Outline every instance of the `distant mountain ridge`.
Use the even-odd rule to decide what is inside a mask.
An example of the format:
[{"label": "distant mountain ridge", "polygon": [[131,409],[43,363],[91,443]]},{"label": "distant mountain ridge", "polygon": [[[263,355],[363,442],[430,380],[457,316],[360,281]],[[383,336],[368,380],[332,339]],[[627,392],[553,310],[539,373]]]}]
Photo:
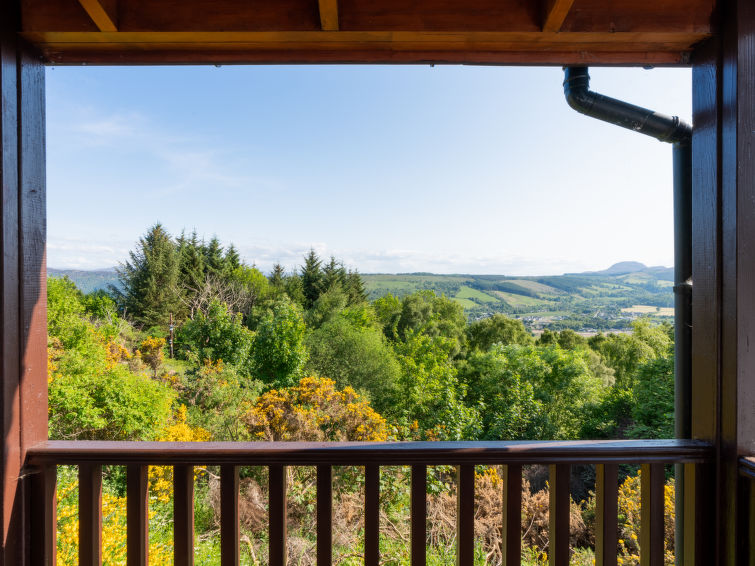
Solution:
[{"label": "distant mountain ridge", "polygon": [[577,273],[568,273],[564,275],[622,275],[641,272],[657,274],[655,275],[668,274],[673,278],[673,267],[655,266],[649,267],[640,262],[632,261],[624,261],[613,264],[607,269],[596,271],[589,271]]},{"label": "distant mountain ridge", "polygon": [[48,276],[55,277],[67,277],[73,281],[82,292],[87,293],[102,289],[107,290],[110,285],[118,286],[119,283],[117,273],[114,267],[112,268],[97,270],[85,270],[63,269],[47,268]]}]

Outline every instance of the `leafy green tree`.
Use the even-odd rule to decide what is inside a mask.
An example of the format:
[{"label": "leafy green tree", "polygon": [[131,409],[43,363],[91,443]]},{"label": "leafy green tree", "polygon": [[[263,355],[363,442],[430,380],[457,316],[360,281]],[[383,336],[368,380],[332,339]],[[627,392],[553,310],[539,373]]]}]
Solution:
[{"label": "leafy green tree", "polygon": [[489,350],[495,344],[513,344],[528,345],[534,342],[532,336],[526,329],[521,321],[507,317],[502,314],[494,314],[494,315],[471,323],[466,328],[467,339],[470,349],[484,352]]},{"label": "leafy green tree", "polygon": [[417,332],[409,333],[403,341],[396,343],[395,348],[401,371],[398,382],[396,402],[386,409],[386,413],[405,423],[416,422],[421,432],[425,437],[443,440],[457,440],[473,438],[477,436],[479,416],[475,408],[466,406],[463,402],[465,394],[463,385],[459,382],[457,370],[451,358],[458,344],[455,339],[442,336],[432,337]]},{"label": "leafy green tree", "polygon": [[132,373],[114,352],[128,352],[115,342],[109,324],[98,326],[92,323],[87,312],[83,296],[70,280],[50,278],[48,282],[48,319],[49,417],[50,439],[148,440],[155,438],[170,418],[172,404],[175,394],[168,386],[141,373]]},{"label": "leafy green tree", "polygon": [[374,326],[360,326],[343,316],[336,316],[323,324],[307,336],[306,343],[310,355],[307,367],[309,372],[334,379],[339,389],[348,385],[366,394],[379,413],[389,407],[395,400],[395,390],[400,368],[392,349],[379,329]]},{"label": "leafy green tree", "polygon": [[533,384],[512,365],[503,348],[499,346],[482,351],[473,351],[460,369],[460,379],[466,388],[466,406],[476,407],[480,416],[480,429],[479,438],[485,440],[519,440],[543,438],[546,425],[542,402],[535,399]]},{"label": "leafy green tree", "polygon": [[214,300],[210,304],[206,314],[199,311],[194,318],[187,321],[179,328],[176,334],[176,341],[179,353],[185,358],[201,363],[205,360],[216,362],[220,360],[233,367],[242,374],[246,376],[251,375],[252,365],[250,356],[254,334],[244,326],[241,314],[232,314],[224,303]]},{"label": "leafy green tree", "polygon": [[378,321],[381,326],[386,337],[393,340],[398,339],[398,322],[401,316],[402,308],[401,300],[392,294],[389,293],[377,299],[372,304]]},{"label": "leafy green tree", "polygon": [[241,266],[241,260],[238,251],[233,244],[230,244],[225,253],[224,260],[224,268],[227,273],[232,273]]},{"label": "leafy green tree", "polygon": [[322,293],[307,312],[305,318],[307,325],[310,329],[317,329],[325,323],[337,317],[341,311],[345,309],[348,302],[348,297],[341,286],[335,286]]},{"label": "leafy green tree", "polygon": [[431,337],[442,337],[450,339],[454,345],[449,354],[452,357],[456,357],[462,350],[465,339],[464,332],[466,325],[466,318],[463,312],[463,308],[459,303],[444,296],[438,296],[432,291],[420,291],[407,296],[403,299],[401,313],[396,323],[396,333],[399,339],[406,341],[409,337],[419,333]]},{"label": "leafy green tree", "polygon": [[234,367],[220,362],[205,361],[205,362],[187,371],[183,378],[180,391],[180,402],[188,408],[188,419],[192,426],[202,428],[210,432],[213,439],[221,441],[228,440],[238,441],[249,440],[248,433],[242,422],[242,418],[250,409],[261,391],[261,384],[238,374]]},{"label": "leafy green tree", "polygon": [[131,318],[144,327],[167,326],[170,313],[178,311],[181,307],[178,294],[179,264],[176,247],[170,235],[158,222],[139,240],[137,249],[129,252],[129,260],[119,266],[117,271],[121,289],[111,289],[119,298]]},{"label": "leafy green tree", "polygon": [[674,361],[673,356],[666,356],[645,362],[639,367],[633,390],[633,399],[632,416],[635,422],[628,432],[628,436],[636,438],[671,438],[675,437],[674,420]]},{"label": "leafy green tree", "polygon": [[276,388],[289,387],[295,384],[302,375],[307,359],[307,350],[304,342],[305,326],[302,314],[297,306],[287,300],[276,302],[258,325],[252,347],[252,355],[256,377],[269,386]]}]

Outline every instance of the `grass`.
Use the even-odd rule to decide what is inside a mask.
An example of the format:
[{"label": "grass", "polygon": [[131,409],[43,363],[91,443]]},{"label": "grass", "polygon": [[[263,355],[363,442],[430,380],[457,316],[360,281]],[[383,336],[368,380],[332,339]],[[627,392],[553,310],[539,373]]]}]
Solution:
[{"label": "grass", "polygon": [[457,296],[452,299],[460,304],[461,304],[464,309],[473,309],[478,307],[479,305],[473,301],[467,298],[460,298]]},{"label": "grass", "polygon": [[527,279],[510,279],[505,281],[508,283],[514,284],[528,290],[539,294],[548,295],[564,295],[565,292],[548,285]]},{"label": "grass", "polygon": [[462,286],[459,290],[455,297],[457,299],[476,299],[482,302],[488,303],[497,302],[500,300],[493,297],[488,294],[478,290],[472,288],[467,286]]},{"label": "grass", "polygon": [[494,291],[495,295],[499,297],[512,307],[532,307],[545,305],[547,302],[542,300],[522,295],[500,291]]}]

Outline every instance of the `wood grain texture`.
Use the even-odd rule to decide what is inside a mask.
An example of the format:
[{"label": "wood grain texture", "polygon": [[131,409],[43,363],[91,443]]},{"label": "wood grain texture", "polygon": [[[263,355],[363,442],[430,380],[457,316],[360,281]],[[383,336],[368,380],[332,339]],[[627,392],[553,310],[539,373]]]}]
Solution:
[{"label": "wood grain texture", "polygon": [[173,482],[174,490],[173,499],[174,511],[173,516],[174,538],[174,566],[193,566],[194,562],[194,467],[186,464],[174,466],[173,472]]},{"label": "wood grain texture", "polygon": [[550,465],[549,484],[549,542],[548,546],[549,566],[569,566],[569,557],[570,497],[569,487],[571,467],[567,464]]},{"label": "wood grain texture", "polygon": [[715,486],[714,475],[715,466],[708,464],[684,464],[684,494],[683,518],[684,534],[683,538],[684,550],[684,564],[692,566],[706,566],[715,563],[715,545],[711,544],[712,540],[711,533],[715,532],[716,518],[715,505],[714,505],[717,490],[710,487]]},{"label": "wood grain texture", "polygon": [[380,469],[378,465],[367,465],[365,469],[365,554],[364,562],[366,566],[380,566],[380,561],[379,541],[380,517]]},{"label": "wood grain texture", "polygon": [[[0,27],[5,28],[0,35],[0,151],[0,162],[2,221],[0,227],[2,231],[0,261],[0,317],[0,332],[2,336],[0,367],[2,381],[0,385],[0,404],[3,446],[0,464],[2,487],[0,526],[0,541],[17,541],[21,535],[20,494],[18,479],[21,469],[20,397],[19,393],[20,371],[23,346],[21,340],[20,324],[21,312],[19,276],[20,245],[19,236],[19,196],[18,89],[19,85],[16,38],[7,29],[7,22],[0,17]],[[12,564],[21,559],[17,554],[23,549],[11,543],[0,547],[0,564]],[[9,4],[4,3],[0,6],[3,16],[11,17]]]},{"label": "wood grain texture", "polygon": [[239,474],[238,467],[232,464],[223,464],[221,468],[220,490],[221,494],[220,532],[221,538],[221,566],[238,566],[240,561],[239,498]]},{"label": "wood grain texture", "polygon": [[521,566],[521,511],[522,489],[522,465],[505,465],[503,471],[504,480],[503,491],[503,514],[502,537],[502,555],[506,566]]},{"label": "wood grain texture", "polygon": [[574,3],[574,0],[547,0],[545,3],[545,12],[543,20],[543,32],[559,32]]},{"label": "wood grain texture", "polygon": [[411,529],[410,542],[410,559],[412,565],[422,565],[426,564],[427,518],[427,501],[426,497],[427,489],[427,465],[418,464],[411,467],[410,512]]},{"label": "wood grain texture", "polygon": [[118,31],[118,0],[78,0],[91,19],[100,31],[105,32],[113,32]]},{"label": "wood grain texture", "polygon": [[269,465],[269,503],[268,507],[269,533],[269,566],[286,566],[287,560],[286,546],[287,532],[287,506],[286,483],[286,467],[281,465]]},{"label": "wood grain texture", "polygon": [[102,564],[102,466],[94,464],[84,464],[79,467],[79,564],[97,566]]},{"label": "wood grain texture", "polygon": [[646,464],[641,467],[641,520],[640,543],[640,561],[643,566],[664,566],[664,490],[665,478],[663,464]]},{"label": "wood grain texture", "polygon": [[127,469],[127,566],[148,566],[149,539],[148,516],[148,466],[139,464],[128,464]]},{"label": "wood grain texture", "polygon": [[464,465],[457,467],[457,552],[457,566],[466,566],[474,563],[475,537],[474,527],[475,515],[475,465]]},{"label": "wood grain texture", "polygon": [[598,464],[596,468],[595,493],[595,566],[617,566],[618,543],[618,464]]},{"label": "wood grain texture", "polygon": [[553,63],[560,61],[587,64],[627,62],[638,64],[681,62],[695,44],[709,35],[683,32],[673,33],[598,33],[486,32],[382,31],[345,31],[169,32],[160,31],[148,32],[91,33],[29,31],[22,35],[37,45],[49,60],[62,63],[91,62],[134,62],[136,56],[143,62],[184,62],[223,59],[233,62],[278,62],[283,61],[316,62],[329,61],[374,62],[389,61],[406,62],[457,61]]},{"label": "wood grain texture", "polygon": [[644,440],[602,441],[469,441],[447,442],[139,442],[117,441],[45,441],[29,450],[29,462],[36,465],[45,463],[76,464],[89,461],[105,464],[139,463],[157,465],[196,464],[218,465],[230,463],[237,465],[372,465],[453,465],[472,464],[479,465],[579,463],[585,464],[608,463],[700,463],[712,461],[713,449],[708,442],[693,440]]},{"label": "wood grain texture", "polygon": [[337,31],[339,28],[338,0],[318,0],[321,29],[324,31]]},{"label": "wood grain texture", "polygon": [[30,515],[30,566],[56,566],[57,496],[56,492],[57,466],[47,465],[38,468],[31,474]]},{"label": "wood grain texture", "polygon": [[317,520],[316,524],[317,532],[316,542],[317,548],[317,562],[318,566],[331,566],[333,557],[332,530],[332,467],[327,465],[319,465],[316,469],[317,480],[316,505]]}]

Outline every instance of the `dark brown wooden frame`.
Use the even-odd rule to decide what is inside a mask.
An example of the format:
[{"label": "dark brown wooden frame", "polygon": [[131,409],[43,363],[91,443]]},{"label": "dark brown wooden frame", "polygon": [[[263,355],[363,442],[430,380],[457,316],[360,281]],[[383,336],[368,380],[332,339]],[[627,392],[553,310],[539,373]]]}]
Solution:
[{"label": "dark brown wooden frame", "polygon": [[[693,142],[693,437],[711,442],[717,447],[714,466],[686,474],[684,499],[691,514],[685,513],[685,563],[730,565],[751,563],[753,559],[737,540],[747,540],[749,508],[740,497],[750,475],[742,474],[741,456],[755,454],[755,348],[749,343],[755,339],[755,153],[755,5],[751,0],[720,0],[717,34],[693,52],[693,98],[695,131]],[[45,170],[44,67],[35,50],[16,36],[21,27],[17,1],[8,0],[0,5],[0,218],[0,409],[3,438],[2,465],[0,469],[0,564],[42,563],[55,552],[51,547],[29,545],[31,531],[51,528],[54,509],[49,503],[54,486],[46,462],[24,467],[29,448],[47,439],[45,260]],[[713,536],[694,520],[706,505],[716,521]],[[370,474],[375,489],[375,469]],[[89,523],[96,528],[96,514]]]}]

